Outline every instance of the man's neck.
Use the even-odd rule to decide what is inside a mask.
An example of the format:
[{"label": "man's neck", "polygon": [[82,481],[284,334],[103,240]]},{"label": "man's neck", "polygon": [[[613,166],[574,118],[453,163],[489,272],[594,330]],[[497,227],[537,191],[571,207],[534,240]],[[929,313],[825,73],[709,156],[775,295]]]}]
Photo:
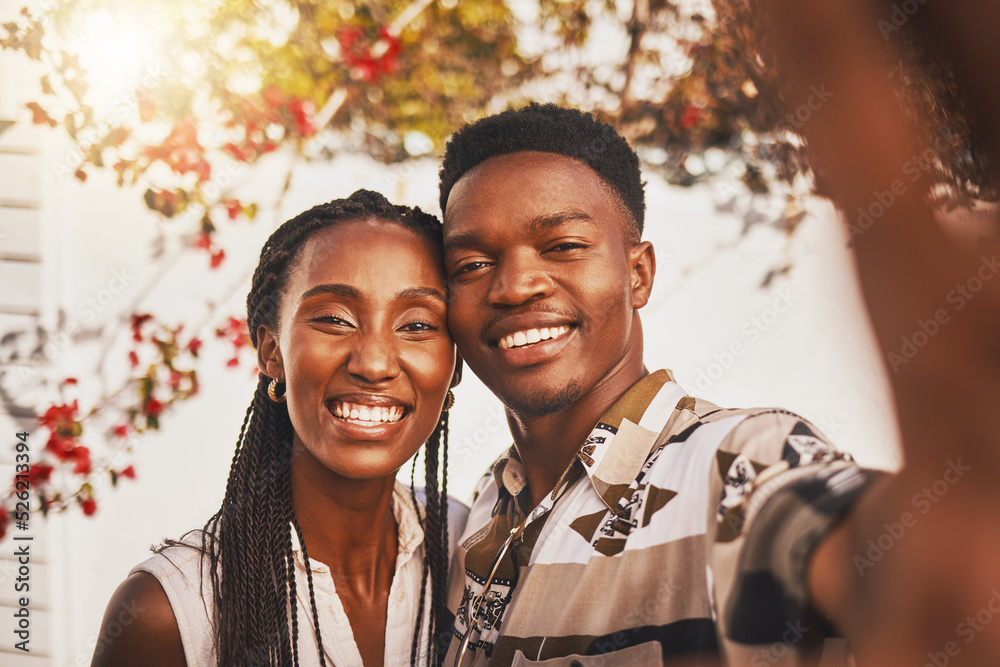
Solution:
[{"label": "man's neck", "polygon": [[531,508],[535,507],[555,486],[596,424],[612,405],[637,382],[649,373],[639,358],[630,362],[626,360],[606,376],[598,385],[568,408],[557,413],[540,417],[525,418],[507,410],[508,423],[527,478]]}]

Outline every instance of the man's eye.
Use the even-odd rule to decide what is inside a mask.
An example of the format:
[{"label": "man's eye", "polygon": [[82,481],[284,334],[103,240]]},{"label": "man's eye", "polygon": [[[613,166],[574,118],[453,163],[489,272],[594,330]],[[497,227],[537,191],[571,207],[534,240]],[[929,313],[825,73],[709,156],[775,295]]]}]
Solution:
[{"label": "man's eye", "polygon": [[555,246],[550,249],[552,251],[556,251],[560,252],[565,251],[569,251],[579,249],[584,249],[588,246],[580,243],[570,242],[565,242]]},{"label": "man's eye", "polygon": [[455,271],[455,275],[459,275],[472,272],[488,266],[488,263],[483,261],[473,261],[462,265]]}]

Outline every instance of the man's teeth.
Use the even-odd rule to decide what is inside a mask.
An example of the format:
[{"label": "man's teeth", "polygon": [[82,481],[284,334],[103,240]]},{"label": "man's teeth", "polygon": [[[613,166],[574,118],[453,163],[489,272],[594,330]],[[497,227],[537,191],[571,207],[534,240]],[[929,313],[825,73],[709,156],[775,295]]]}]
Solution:
[{"label": "man's teeth", "polygon": [[519,331],[501,338],[498,345],[502,349],[509,349],[537,343],[544,340],[557,338],[569,332],[571,327],[565,325],[557,327],[534,329]]},{"label": "man's teeth", "polygon": [[404,409],[396,406],[388,407],[371,406],[344,402],[335,402],[331,407],[332,413],[337,417],[350,420],[374,423],[391,423],[399,421],[403,415]]}]

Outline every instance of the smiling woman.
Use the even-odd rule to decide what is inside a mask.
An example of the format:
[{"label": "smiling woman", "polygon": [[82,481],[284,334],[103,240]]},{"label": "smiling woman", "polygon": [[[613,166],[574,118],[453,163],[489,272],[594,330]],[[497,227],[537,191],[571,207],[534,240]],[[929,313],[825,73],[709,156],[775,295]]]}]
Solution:
[{"label": "smiling woman", "polygon": [[[315,207],[282,225],[265,244],[247,301],[248,323],[262,375],[240,435],[222,507],[201,529],[169,543],[133,570],[109,603],[95,664],[196,665],[268,664],[279,665],[399,665],[436,663],[436,633],[447,629],[445,595],[451,536],[459,534],[467,509],[447,500],[446,479],[438,489],[439,447],[447,466],[447,394],[459,377],[454,346],[446,326],[446,286],[440,247],[440,222],[419,210],[393,206],[377,193],[360,190],[348,198]],[[426,504],[394,478],[398,470],[426,442]],[[134,604],[147,610],[117,637],[103,636],[121,611]]]}]

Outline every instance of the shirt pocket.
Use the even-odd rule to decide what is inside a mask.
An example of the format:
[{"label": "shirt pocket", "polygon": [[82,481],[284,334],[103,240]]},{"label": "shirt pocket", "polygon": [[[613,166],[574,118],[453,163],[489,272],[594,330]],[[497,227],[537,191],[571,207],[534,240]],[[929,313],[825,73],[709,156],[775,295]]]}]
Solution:
[{"label": "shirt pocket", "polygon": [[510,667],[609,667],[623,665],[642,667],[659,667],[663,666],[662,651],[659,642],[653,641],[611,652],[594,655],[572,655],[540,660],[532,660],[527,658],[522,651],[517,651]]}]

